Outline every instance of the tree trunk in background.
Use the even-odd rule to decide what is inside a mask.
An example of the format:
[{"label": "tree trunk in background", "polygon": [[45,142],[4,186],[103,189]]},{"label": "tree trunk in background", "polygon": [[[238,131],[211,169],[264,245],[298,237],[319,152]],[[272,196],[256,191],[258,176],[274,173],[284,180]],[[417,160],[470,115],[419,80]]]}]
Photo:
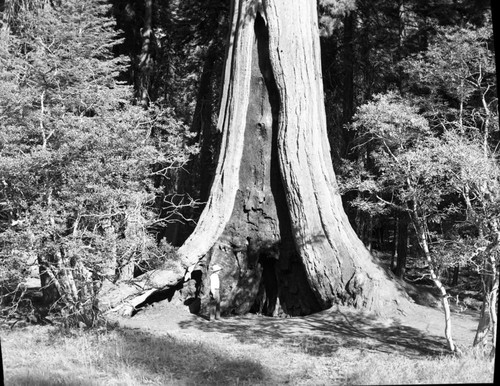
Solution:
[{"label": "tree trunk in background", "polygon": [[390,265],[391,271],[395,272],[394,271],[396,267],[396,261],[398,244],[398,240],[399,236],[398,232],[399,226],[399,218],[397,217],[396,216],[393,231],[393,240],[391,257],[391,261]]},{"label": "tree trunk in background", "polygon": [[[355,12],[351,12],[346,16],[344,18],[344,24],[343,47],[344,51],[343,60],[344,73],[343,80],[344,84],[343,91],[343,100],[342,121],[343,125],[347,125],[351,120],[354,113],[354,46],[353,42],[354,36],[355,16]],[[342,129],[344,145],[343,151],[344,157],[348,154],[350,150],[352,142],[354,138],[355,132],[351,130],[347,130],[345,126]]]},{"label": "tree trunk in background", "polygon": [[199,159],[199,180],[200,200],[204,202],[208,200],[211,184],[215,171],[215,165],[219,149],[214,146],[217,141],[216,135],[217,131],[215,119],[213,118],[216,107],[216,100],[214,100],[214,73],[221,69],[216,63],[220,54],[220,50],[217,39],[214,37],[209,47],[202,74],[200,80],[200,84],[196,107],[193,119],[192,131],[197,133],[197,139],[201,146]]},{"label": "tree trunk in background", "polygon": [[485,251],[485,257],[484,266],[481,274],[481,278],[483,286],[483,302],[481,310],[480,319],[473,345],[476,346],[484,346],[488,337],[490,330],[492,334],[492,348],[490,354],[490,358],[494,358],[496,351],[497,321],[497,301],[500,282],[497,257],[500,246],[500,233],[495,223],[493,228],[494,237],[492,241]]},{"label": "tree trunk in background", "polygon": [[137,84],[136,85],[137,94],[139,102],[145,108],[148,106],[151,99],[149,91],[151,86],[151,76],[153,64],[152,51],[152,41],[153,37],[152,20],[152,16],[153,0],[144,0],[144,9],[143,26],[141,30],[142,45],[139,57],[138,70],[139,73],[136,80]]},{"label": "tree trunk in background", "polygon": [[365,247],[371,252],[372,251],[373,235],[373,217],[372,215],[368,215],[368,216],[365,229],[365,233],[363,237]]},{"label": "tree trunk in background", "polygon": [[102,266],[102,273],[107,279],[111,281],[115,281],[117,268],[117,235],[116,230],[112,223],[111,218],[103,218],[100,222],[100,226],[102,229],[104,237],[106,241],[106,251],[107,253],[104,259],[104,263]]},{"label": "tree trunk in background", "polygon": [[4,385],[4,379],[3,362],[2,350],[1,343],[1,338],[0,340],[0,385]]},{"label": "tree trunk in background", "polygon": [[407,259],[408,241],[408,227],[409,221],[407,213],[400,213],[398,221],[398,231],[397,254],[397,265],[395,271],[396,276],[402,279],[404,278],[406,270]]},{"label": "tree trunk in background", "polygon": [[488,280],[483,276],[482,280],[483,284],[483,290],[484,292],[483,297],[483,301],[481,309],[479,322],[473,344],[473,346],[484,346],[488,337],[491,328],[490,307],[490,298],[488,295],[491,290],[491,280]]},{"label": "tree trunk in background", "polygon": [[58,290],[50,273],[50,265],[47,261],[47,257],[41,251],[37,256],[41,285],[43,300],[43,305],[49,306],[55,303],[60,297]]},{"label": "tree trunk in background", "polygon": [[133,207],[129,207],[126,214],[125,237],[129,245],[129,248],[120,262],[118,274],[121,280],[130,280],[134,278],[138,262],[137,257],[143,256],[145,253],[147,238],[148,237],[146,227],[147,221],[142,215],[141,211],[143,204],[139,199]]},{"label": "tree trunk in background", "polygon": [[[398,0],[397,4],[398,14],[397,22],[398,32],[398,41],[397,48],[394,55],[394,63],[399,63],[404,56],[405,42],[407,38],[407,34],[406,27],[408,22],[407,9],[405,4],[405,0]],[[398,72],[398,76],[396,77],[396,81],[399,91],[403,92],[402,88],[403,70],[401,66],[395,66]]]},{"label": "tree trunk in background", "polygon": [[[312,0],[275,0],[263,1],[239,0],[233,2],[233,19],[218,126],[222,133],[222,142],[216,174],[208,201],[195,230],[178,252],[183,266],[204,272],[215,263],[221,265],[221,293],[223,313],[244,313],[253,308],[275,315],[278,305],[285,314],[302,315],[325,309],[335,304],[344,304],[388,314],[411,306],[404,292],[373,259],[351,227],[343,209],[332,165],[327,135],[321,74],[316,2]],[[179,283],[179,273],[172,270],[152,272],[134,283],[142,286],[141,297],[130,302],[133,307],[158,288]],[[111,306],[118,300],[108,296]],[[129,287],[122,293],[131,293]]]},{"label": "tree trunk in background", "polygon": [[0,38],[6,40],[10,30],[9,23],[11,15],[12,9],[11,3],[12,2],[4,0],[0,1]]},{"label": "tree trunk in background", "polygon": [[[492,336],[492,348],[489,355],[490,359],[494,359],[496,352],[496,348],[498,327],[497,326],[498,310],[497,306],[498,302],[498,293],[500,285],[500,279],[498,267],[495,263],[493,270],[493,283],[492,290],[490,294],[489,305],[489,310],[491,322]],[[492,258],[494,263],[496,259]]]},{"label": "tree trunk in background", "polygon": [[453,286],[457,286],[458,284],[460,268],[460,266],[458,263],[454,266],[453,270],[453,274],[451,284]]}]

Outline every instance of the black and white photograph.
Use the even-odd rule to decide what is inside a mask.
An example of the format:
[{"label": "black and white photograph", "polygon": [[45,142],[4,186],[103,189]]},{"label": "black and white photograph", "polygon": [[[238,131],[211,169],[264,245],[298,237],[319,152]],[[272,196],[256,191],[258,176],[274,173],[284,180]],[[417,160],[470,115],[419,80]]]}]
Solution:
[{"label": "black and white photograph", "polygon": [[499,5],[493,0],[0,0],[0,386],[102,386],[169,385],[178,386],[494,384],[495,374],[500,264],[500,128],[495,40],[500,40]]}]

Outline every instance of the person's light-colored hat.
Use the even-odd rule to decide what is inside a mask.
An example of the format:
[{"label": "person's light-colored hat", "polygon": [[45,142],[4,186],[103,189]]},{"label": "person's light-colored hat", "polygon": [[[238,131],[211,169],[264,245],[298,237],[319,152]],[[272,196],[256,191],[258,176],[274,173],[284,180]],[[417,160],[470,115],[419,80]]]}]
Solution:
[{"label": "person's light-colored hat", "polygon": [[213,271],[211,272],[216,272],[222,270],[222,267],[220,265],[216,264],[214,265],[213,265],[211,269]]}]

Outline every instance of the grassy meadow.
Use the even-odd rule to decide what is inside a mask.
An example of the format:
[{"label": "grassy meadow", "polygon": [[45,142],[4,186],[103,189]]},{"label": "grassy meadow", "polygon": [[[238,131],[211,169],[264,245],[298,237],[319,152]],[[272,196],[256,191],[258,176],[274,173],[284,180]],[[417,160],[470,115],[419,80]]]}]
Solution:
[{"label": "grassy meadow", "polygon": [[178,330],[161,334],[153,334],[135,329],[121,328],[111,328],[96,330],[77,329],[73,330],[44,326],[28,326],[23,328],[1,329],[6,385],[276,385],[280,384],[303,385],[406,384],[455,383],[488,383],[493,381],[494,364],[470,352],[459,358],[451,355],[405,355],[404,351],[394,352],[364,348],[360,345],[339,344],[335,350],[325,350],[320,341],[308,338],[270,340],[246,340],[236,335],[190,330]]}]

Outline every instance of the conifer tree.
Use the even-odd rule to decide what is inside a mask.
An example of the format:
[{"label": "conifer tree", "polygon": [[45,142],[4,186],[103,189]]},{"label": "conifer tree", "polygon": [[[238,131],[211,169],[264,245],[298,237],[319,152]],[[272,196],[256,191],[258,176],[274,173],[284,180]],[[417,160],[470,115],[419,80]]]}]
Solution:
[{"label": "conifer tree", "polygon": [[[10,19],[10,27],[0,45],[0,182],[0,209],[4,217],[1,226],[2,268],[7,274],[2,276],[5,289],[20,278],[20,267],[35,259],[39,266],[46,304],[59,304],[79,321],[89,324],[94,322],[95,294],[104,279],[113,281],[122,276],[133,277],[135,264],[159,251],[153,238],[145,229],[156,219],[152,206],[156,192],[151,179],[151,165],[157,165],[157,174],[162,174],[164,164],[172,167],[185,163],[182,141],[173,141],[186,127],[168,117],[168,112],[146,111],[133,105],[133,91],[130,86],[117,81],[117,77],[127,64],[128,58],[114,57],[112,49],[119,41],[108,3],[100,0],[81,1],[69,0],[58,2],[39,2],[29,7],[18,7]],[[152,131],[164,133],[152,139]]]}]

